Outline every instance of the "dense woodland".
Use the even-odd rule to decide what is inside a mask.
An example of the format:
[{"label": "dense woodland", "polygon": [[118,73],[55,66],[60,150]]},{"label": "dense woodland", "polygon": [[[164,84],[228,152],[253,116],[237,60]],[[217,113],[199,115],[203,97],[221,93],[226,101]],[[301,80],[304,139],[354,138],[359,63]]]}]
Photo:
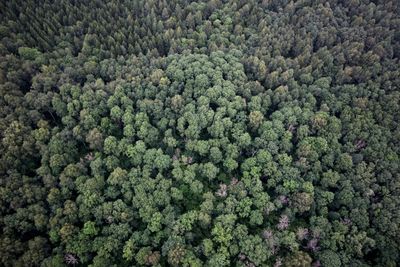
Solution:
[{"label": "dense woodland", "polygon": [[400,3],[395,0],[298,0],[212,0],[208,1],[168,0],[120,0],[116,1],[84,0],[13,0],[0,3],[0,266],[90,266],[94,267],[129,266],[320,266],[327,267],[398,266],[400,259]]}]

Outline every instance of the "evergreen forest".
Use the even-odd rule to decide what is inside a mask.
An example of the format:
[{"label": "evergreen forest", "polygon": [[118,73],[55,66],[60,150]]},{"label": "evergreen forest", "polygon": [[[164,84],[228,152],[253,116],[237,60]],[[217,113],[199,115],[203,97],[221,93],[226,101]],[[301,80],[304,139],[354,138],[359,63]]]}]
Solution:
[{"label": "evergreen forest", "polygon": [[80,267],[176,266],[289,267],[400,267],[400,2],[396,0],[175,0],[1,0],[0,5],[0,267]]}]

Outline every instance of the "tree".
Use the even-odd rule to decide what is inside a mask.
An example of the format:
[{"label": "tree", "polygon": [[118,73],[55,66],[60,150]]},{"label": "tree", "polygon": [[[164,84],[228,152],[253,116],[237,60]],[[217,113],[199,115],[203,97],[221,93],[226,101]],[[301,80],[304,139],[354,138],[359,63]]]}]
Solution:
[{"label": "tree", "polygon": [[330,250],[325,250],[320,253],[319,256],[321,263],[324,266],[341,266],[341,262],[340,258],[338,254]]},{"label": "tree", "polygon": [[38,51],[38,50],[34,48],[24,47],[19,47],[18,49],[18,53],[21,57],[22,59],[27,60],[34,60],[42,54]]},{"label": "tree", "polygon": [[102,148],[103,142],[104,142],[102,133],[96,128],[94,128],[87,134],[86,138],[86,142],[88,142],[90,146],[91,149],[97,150]]}]

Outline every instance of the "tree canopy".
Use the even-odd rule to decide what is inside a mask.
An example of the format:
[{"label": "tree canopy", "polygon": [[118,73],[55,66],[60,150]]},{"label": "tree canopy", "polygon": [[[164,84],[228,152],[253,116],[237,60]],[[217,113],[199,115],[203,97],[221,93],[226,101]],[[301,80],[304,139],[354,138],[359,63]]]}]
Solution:
[{"label": "tree canopy", "polygon": [[275,266],[396,266],[400,261],[400,9],[398,1],[221,0],[193,1],[184,0],[90,1],[12,0],[0,2],[0,266]]}]

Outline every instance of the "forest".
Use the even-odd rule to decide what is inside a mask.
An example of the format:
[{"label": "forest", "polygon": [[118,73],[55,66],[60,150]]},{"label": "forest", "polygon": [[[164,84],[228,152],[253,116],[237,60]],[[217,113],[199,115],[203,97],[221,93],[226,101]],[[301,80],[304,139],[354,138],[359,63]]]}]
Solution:
[{"label": "forest", "polygon": [[294,267],[396,267],[400,264],[400,2],[395,0],[118,0],[0,0],[0,266],[77,267],[179,266]]}]

